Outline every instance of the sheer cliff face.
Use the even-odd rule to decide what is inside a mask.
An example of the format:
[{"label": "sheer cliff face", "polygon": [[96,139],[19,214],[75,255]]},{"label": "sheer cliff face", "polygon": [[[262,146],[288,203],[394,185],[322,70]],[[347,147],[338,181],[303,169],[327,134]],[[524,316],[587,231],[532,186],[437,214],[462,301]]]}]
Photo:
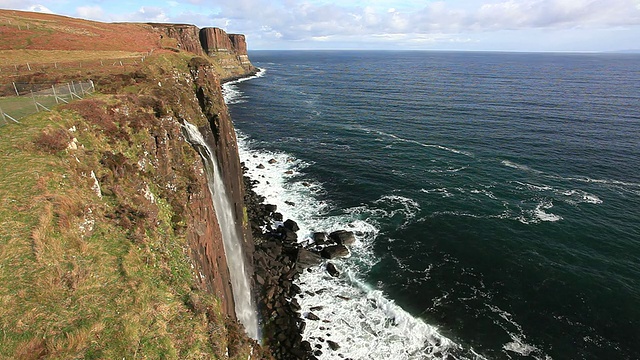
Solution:
[{"label": "sheer cliff face", "polygon": [[149,24],[153,27],[161,32],[161,36],[177,40],[177,50],[191,52],[200,55],[205,55],[209,56],[211,61],[218,64],[217,74],[223,80],[240,77],[256,70],[248,59],[245,36],[241,34],[227,34],[223,29],[212,27],[200,29],[192,25],[158,24]]},{"label": "sheer cliff face", "polygon": [[243,248],[249,273],[253,272],[252,266],[253,262],[252,257],[254,247],[248,222],[245,217],[243,177],[242,169],[240,164],[236,134],[220,89],[220,81],[213,66],[199,58],[193,58],[189,64],[191,73],[196,90],[196,95],[202,112],[209,122],[199,127],[205,138],[214,151],[221,169],[224,182],[234,208],[234,215],[238,232],[243,237]]},{"label": "sheer cliff face", "polygon": [[227,35],[229,36],[233,48],[238,55],[247,55],[247,46],[245,36],[241,34],[231,34]]},{"label": "sheer cliff face", "polygon": [[[167,192],[167,198],[177,215],[174,220],[178,228],[184,228],[194,266],[194,273],[201,288],[215,294],[227,315],[235,319],[235,307],[222,235],[215,211],[227,210],[214,208],[203,164],[197,153],[186,141],[181,132],[181,123],[186,121],[197,126],[217,158],[223,180],[231,203],[238,234],[242,235],[243,250],[246,260],[247,271],[252,273],[253,242],[244,209],[244,189],[235,131],[221,91],[221,84],[216,65],[207,57],[184,54],[159,55],[144,62],[146,67],[130,75],[135,77],[135,85],[140,93],[147,94],[164,105],[165,115],[157,122],[147,124],[153,139],[144,145],[145,152],[152,160],[136,159],[135,163],[152,163],[157,176],[147,181],[163,189],[177,189],[181,191]],[[123,83],[111,85],[98,91],[120,93],[124,86],[133,86],[130,78]],[[115,79],[97,79],[95,83],[104,84]],[[240,74],[247,74],[246,70],[236,65],[236,71]],[[183,36],[194,32],[181,31]]]},{"label": "sheer cliff face", "polygon": [[[244,35],[229,35],[221,29],[215,28],[199,29],[192,25],[151,24],[161,35],[176,40],[179,52],[187,51],[201,56],[192,57],[187,61],[188,74],[173,74],[173,80],[183,78],[184,82],[173,85],[177,92],[167,92],[167,86],[156,87],[156,81],[164,82],[168,79],[154,79],[152,85],[165,99],[174,101],[173,110],[176,116],[198,126],[205,139],[214,151],[218,161],[227,192],[233,205],[233,211],[238,233],[242,235],[244,252],[249,273],[253,271],[252,267],[253,242],[244,209],[244,191],[235,131],[221,92],[221,81],[248,75],[256,71],[248,60]],[[201,274],[202,285],[219,295],[228,315],[235,317],[233,300],[229,280],[229,276],[220,229],[212,206],[211,197],[206,184],[199,181],[193,192],[189,194],[189,213],[188,238],[191,245],[192,255]],[[204,180],[204,174],[199,163],[194,169],[199,175],[200,180]]]},{"label": "sheer cliff face", "polygon": [[196,279],[200,288],[216,295],[220,301],[222,308],[229,317],[235,318],[235,308],[232,290],[229,284],[229,272],[223,245],[222,236],[211,197],[203,165],[194,151],[184,144],[185,140],[182,135],[180,124],[174,117],[164,117],[148,128],[153,140],[142,144],[146,148],[145,153],[156,170],[154,178],[147,181],[169,189],[177,189],[173,193],[168,192],[168,197],[177,215],[176,222],[186,224],[185,230],[190,256],[193,260]]},{"label": "sheer cliff face", "polygon": [[204,53],[199,38],[199,30],[196,26],[190,25],[166,24],[149,24],[165,33],[163,35],[178,41],[177,45],[178,49],[194,53],[200,55],[204,55]]}]

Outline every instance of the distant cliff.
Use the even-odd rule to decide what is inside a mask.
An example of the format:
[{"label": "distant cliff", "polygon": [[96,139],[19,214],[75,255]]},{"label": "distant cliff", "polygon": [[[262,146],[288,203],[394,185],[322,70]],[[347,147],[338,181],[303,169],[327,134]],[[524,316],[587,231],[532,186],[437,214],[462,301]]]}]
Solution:
[{"label": "distant cliff", "polygon": [[247,54],[247,47],[245,36],[241,34],[227,34],[224,30],[214,27],[209,27],[200,29],[194,25],[176,24],[164,24],[150,23],[152,27],[164,33],[162,36],[177,40],[176,49],[187,51],[200,55],[206,55],[215,63],[219,66],[217,70],[219,76],[223,81],[234,78],[240,77],[256,70],[251,63]]}]

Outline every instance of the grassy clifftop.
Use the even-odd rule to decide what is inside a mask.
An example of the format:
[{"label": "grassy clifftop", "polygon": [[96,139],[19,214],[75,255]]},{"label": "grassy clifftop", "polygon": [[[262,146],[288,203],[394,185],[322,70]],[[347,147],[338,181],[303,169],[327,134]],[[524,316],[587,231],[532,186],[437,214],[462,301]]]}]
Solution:
[{"label": "grassy clifftop", "polygon": [[[206,235],[216,240],[219,235],[200,158],[182,136],[180,123],[185,120],[204,127],[209,124],[196,95],[195,68],[219,68],[213,59],[184,52],[156,51],[141,64],[117,72],[86,68],[72,75],[93,78],[97,92],[91,96],[24,118],[20,123],[0,127],[0,325],[0,359],[77,358],[123,358],[226,359],[269,358],[257,344],[246,337],[240,325],[229,315],[233,305],[225,278],[226,265],[219,242],[206,242]],[[40,79],[55,79],[70,75],[61,70],[38,73]],[[218,100],[219,111],[227,111],[222,102]],[[210,99],[219,99],[221,94],[211,94]]]}]

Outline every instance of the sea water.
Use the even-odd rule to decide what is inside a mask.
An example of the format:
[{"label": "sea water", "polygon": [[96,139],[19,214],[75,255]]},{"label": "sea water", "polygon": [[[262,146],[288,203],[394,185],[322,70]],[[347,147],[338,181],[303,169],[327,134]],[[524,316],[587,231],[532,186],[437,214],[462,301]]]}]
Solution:
[{"label": "sea water", "polygon": [[[308,320],[304,338],[322,347],[320,358],[397,359],[496,359],[640,359],[640,96],[640,56],[627,54],[552,54],[436,52],[320,52],[266,51],[250,53],[253,63],[264,70],[252,80],[225,85],[226,97],[240,140],[241,160],[247,164],[250,176],[260,182],[255,189],[301,226],[299,235],[303,240],[314,231],[351,230],[357,234],[350,257],[335,262],[342,275],[331,278],[320,265],[300,278],[302,313],[313,311],[322,321]],[[336,341],[341,349],[331,351],[325,340]]]}]

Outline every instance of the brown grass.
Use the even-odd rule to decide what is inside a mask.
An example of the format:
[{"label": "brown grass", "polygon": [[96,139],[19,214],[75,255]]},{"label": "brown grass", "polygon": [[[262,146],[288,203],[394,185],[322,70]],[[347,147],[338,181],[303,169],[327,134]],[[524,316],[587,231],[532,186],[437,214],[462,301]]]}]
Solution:
[{"label": "brown grass", "polygon": [[48,350],[46,344],[46,340],[39,337],[33,337],[18,347],[16,354],[16,359],[25,360],[33,360],[45,358],[48,353]]},{"label": "brown grass", "polygon": [[41,261],[43,255],[46,251],[48,234],[53,217],[52,204],[47,202],[44,207],[40,215],[39,220],[37,226],[31,231],[32,247],[33,253],[37,261]]},{"label": "brown grass", "polygon": [[[237,325],[226,325],[221,303],[210,294],[198,290],[186,252],[187,241],[184,232],[175,232],[171,219],[179,218],[187,205],[187,185],[192,183],[191,162],[198,158],[191,146],[176,141],[180,126],[169,117],[178,102],[188,116],[199,116],[188,106],[193,94],[190,87],[170,80],[173,73],[187,71],[184,53],[145,61],[145,66],[157,66],[119,74],[115,80],[104,79],[113,92],[127,95],[97,95],[73,105],[25,118],[22,125],[0,127],[0,159],[2,166],[0,185],[0,327],[0,358],[50,359],[97,358],[111,359],[134,356],[138,358],[223,359],[229,342],[236,357],[246,359],[251,346]],[[188,164],[171,179],[177,190],[167,190],[168,178],[155,165],[167,160],[159,150],[155,137],[184,152],[172,154]],[[54,143],[60,136],[38,141],[42,134],[72,128],[78,129],[65,135],[76,137],[82,148],[66,151],[36,151],[48,148],[61,149],[64,142]],[[99,198],[92,189],[88,175],[94,170],[105,196]],[[89,215],[95,222],[91,231],[83,235],[78,228]],[[155,204],[144,198],[141,191],[147,184],[155,196]],[[155,89],[151,79],[161,78],[163,87]],[[138,166],[140,159],[149,164],[142,171]]]},{"label": "brown grass", "polygon": [[74,62],[76,67],[88,66],[80,62],[91,62],[96,65],[109,66],[113,66],[113,60],[127,59],[134,58],[140,61],[140,59],[148,54],[147,52],[121,51],[103,51],[81,50],[55,50],[33,49],[2,49],[0,52],[0,67],[7,67],[17,65],[23,69],[28,62],[33,71],[42,67],[46,63],[47,68],[60,69],[67,67],[66,63]]},{"label": "brown grass", "polygon": [[54,154],[61,151],[66,149],[69,145],[72,138],[67,130],[58,128],[58,129],[47,128],[34,140],[34,144],[40,149],[47,152]]},{"label": "brown grass", "polygon": [[0,49],[59,50],[110,51],[143,52],[160,48],[160,37],[149,25],[129,23],[103,23],[49,14],[6,10],[0,10]]}]

